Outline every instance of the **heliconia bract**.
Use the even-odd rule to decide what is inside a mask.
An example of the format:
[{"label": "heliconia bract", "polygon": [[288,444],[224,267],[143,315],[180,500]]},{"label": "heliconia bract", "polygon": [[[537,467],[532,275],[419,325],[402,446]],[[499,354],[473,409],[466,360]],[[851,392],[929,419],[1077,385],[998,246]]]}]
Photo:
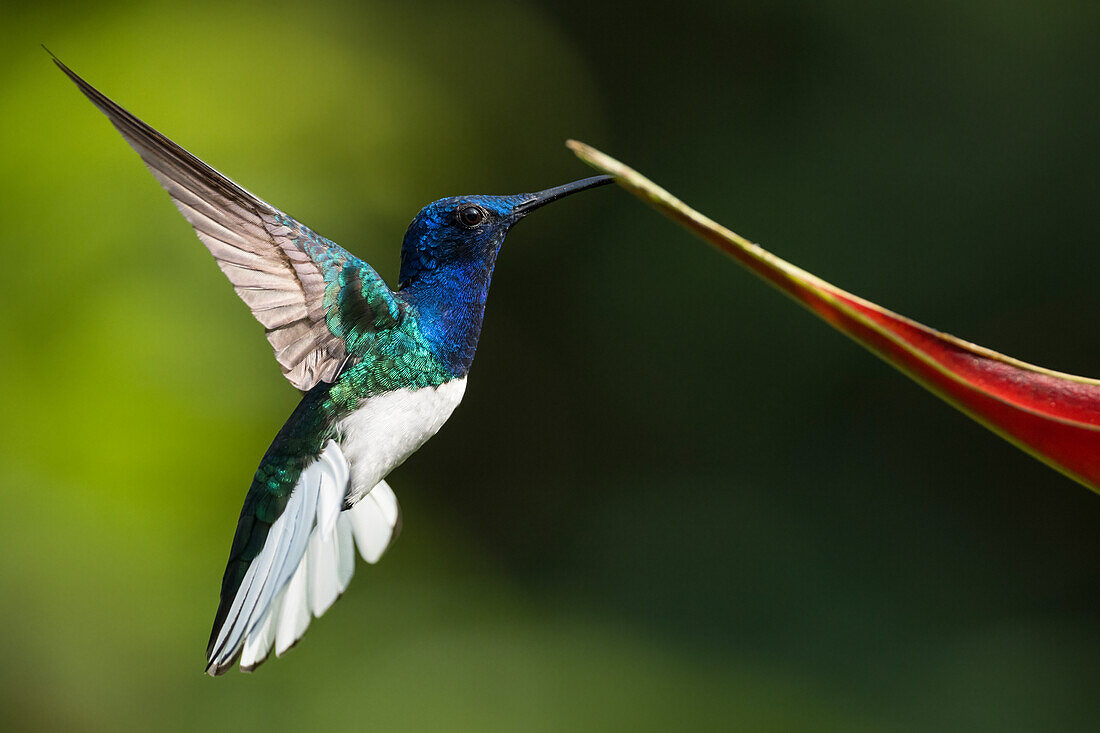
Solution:
[{"label": "heliconia bract", "polygon": [[622,163],[583,143],[569,141],[568,146],[585,162],[616,177],[618,183],[661,212],[721,250],[935,394],[1002,437],[1094,491],[1100,493],[1100,380],[1065,374],[1034,366],[935,330],[844,291],[788,263],[701,214]]}]

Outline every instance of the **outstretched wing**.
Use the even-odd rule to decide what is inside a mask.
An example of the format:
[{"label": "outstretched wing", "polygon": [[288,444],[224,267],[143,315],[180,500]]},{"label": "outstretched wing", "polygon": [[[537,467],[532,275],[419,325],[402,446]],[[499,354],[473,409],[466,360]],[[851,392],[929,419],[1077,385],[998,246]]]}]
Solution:
[{"label": "outstretched wing", "polygon": [[[113,102],[54,57],[54,62],[107,117],[139,155],[176,204],[264,329],[286,378],[297,388],[306,392],[320,381],[332,382],[349,358],[343,336],[391,327],[403,318],[404,305],[369,265],[242,188]],[[342,289],[341,279],[355,282],[356,288]]]}]

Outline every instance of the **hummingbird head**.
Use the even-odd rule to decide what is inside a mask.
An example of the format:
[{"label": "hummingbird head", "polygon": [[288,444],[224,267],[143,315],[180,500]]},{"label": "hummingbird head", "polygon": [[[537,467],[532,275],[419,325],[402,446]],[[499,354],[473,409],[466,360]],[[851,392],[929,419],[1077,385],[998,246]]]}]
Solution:
[{"label": "hummingbird head", "polygon": [[404,238],[399,289],[405,300],[416,307],[419,328],[432,350],[456,376],[465,374],[474,359],[490,282],[498,251],[511,227],[533,210],[575,192],[610,183],[613,179],[608,176],[597,176],[536,193],[507,196],[472,195],[441,199],[425,207],[412,222]]},{"label": "hummingbird head", "polygon": [[611,176],[596,176],[535,193],[506,196],[472,195],[440,199],[423,208],[411,223],[404,238],[399,279],[401,288],[422,280],[431,280],[451,274],[477,278],[474,271],[479,271],[486,276],[486,286],[501,245],[511,227],[533,210],[576,192],[613,182]]}]

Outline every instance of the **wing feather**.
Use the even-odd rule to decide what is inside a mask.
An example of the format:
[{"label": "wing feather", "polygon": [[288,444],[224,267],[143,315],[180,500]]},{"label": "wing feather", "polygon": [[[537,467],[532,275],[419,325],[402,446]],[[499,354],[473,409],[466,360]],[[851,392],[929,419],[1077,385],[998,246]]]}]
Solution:
[{"label": "wing feather", "polygon": [[[317,234],[221,174],[102,94],[55,57],[54,62],[109,119],[169,194],[180,212],[195,230],[237,292],[263,326],[285,376],[296,387],[306,392],[321,381],[332,382],[349,359],[343,339],[335,333],[347,334],[352,328],[379,329],[395,325],[403,316],[404,307],[377,272],[339,246]],[[353,323],[342,322],[348,312],[326,301],[326,288],[348,267],[357,269],[363,292],[353,295],[359,307],[351,310]],[[368,308],[367,294],[375,302],[381,294],[382,307]]]}]

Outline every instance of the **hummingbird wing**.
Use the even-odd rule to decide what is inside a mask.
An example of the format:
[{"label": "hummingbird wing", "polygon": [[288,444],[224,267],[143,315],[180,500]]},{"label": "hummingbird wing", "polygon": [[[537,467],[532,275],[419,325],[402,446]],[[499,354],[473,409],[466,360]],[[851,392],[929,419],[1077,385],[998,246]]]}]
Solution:
[{"label": "hummingbird wing", "polygon": [[[391,327],[404,319],[405,306],[372,267],[236,184],[115,103],[54,57],[54,62],[109,119],[166,190],[255,317],[263,325],[285,377],[297,388],[306,392],[321,381],[332,382],[349,359],[344,336]],[[356,289],[342,287],[341,279],[356,284]]]}]

